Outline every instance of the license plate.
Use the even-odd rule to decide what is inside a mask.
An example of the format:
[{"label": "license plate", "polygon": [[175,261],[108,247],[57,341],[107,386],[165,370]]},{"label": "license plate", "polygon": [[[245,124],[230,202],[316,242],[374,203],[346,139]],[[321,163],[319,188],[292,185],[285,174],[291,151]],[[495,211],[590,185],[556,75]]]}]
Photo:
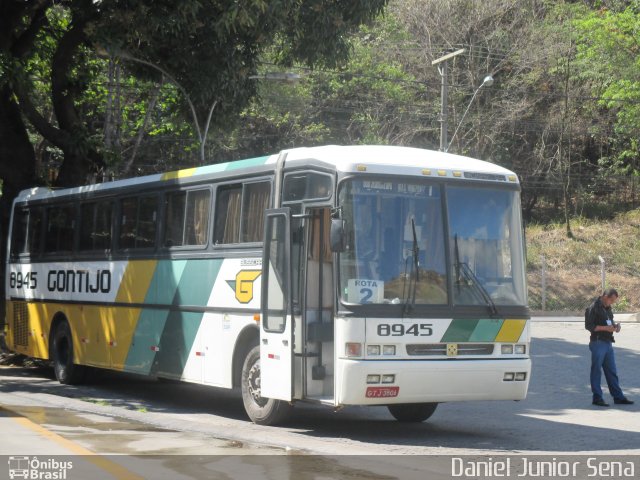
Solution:
[{"label": "license plate", "polygon": [[367,387],[366,394],[366,398],[380,398],[397,397],[399,392],[399,386],[394,386],[392,387]]}]

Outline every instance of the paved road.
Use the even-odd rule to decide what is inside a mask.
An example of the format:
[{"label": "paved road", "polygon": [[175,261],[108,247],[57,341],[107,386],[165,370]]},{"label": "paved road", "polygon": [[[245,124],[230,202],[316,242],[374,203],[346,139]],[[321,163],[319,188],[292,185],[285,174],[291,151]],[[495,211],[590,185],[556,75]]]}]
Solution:
[{"label": "paved road", "polygon": [[[604,409],[592,406],[588,382],[588,350],[582,322],[557,319],[547,322],[534,322],[532,326],[533,373],[528,398],[520,402],[443,403],[429,421],[415,425],[395,422],[385,408],[353,407],[336,412],[317,406],[297,405],[289,424],[281,427],[254,426],[246,419],[238,393],[191,385],[157,382],[126,375],[105,373],[91,384],[77,387],[59,385],[51,378],[48,369],[0,368],[0,424],[6,440],[0,444],[0,455],[58,454],[65,451],[75,455],[74,447],[101,454],[155,454],[222,455],[238,453],[260,456],[265,454],[372,455],[464,455],[539,454],[640,455],[640,401],[632,406],[614,406]],[[640,323],[625,323],[616,343],[616,354],[622,385],[629,397],[640,400]],[[18,424],[16,418],[23,418],[55,435],[48,437],[41,431]],[[319,471],[327,467],[319,461]]]}]

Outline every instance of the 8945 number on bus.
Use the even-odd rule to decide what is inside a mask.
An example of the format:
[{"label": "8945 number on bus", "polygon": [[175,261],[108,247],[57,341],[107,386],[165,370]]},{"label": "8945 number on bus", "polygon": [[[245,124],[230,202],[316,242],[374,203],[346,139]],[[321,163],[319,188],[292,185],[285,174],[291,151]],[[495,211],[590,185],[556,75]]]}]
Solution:
[{"label": "8945 number on bus", "polygon": [[433,324],[419,324],[407,325],[400,323],[389,324],[383,323],[377,325],[377,332],[378,336],[402,336],[406,335],[421,336],[429,336],[433,335]]},{"label": "8945 number on bus", "polygon": [[38,284],[37,277],[37,272],[28,272],[24,273],[20,272],[11,272],[9,278],[9,287],[13,289],[24,289],[22,288],[31,289],[36,289]]}]

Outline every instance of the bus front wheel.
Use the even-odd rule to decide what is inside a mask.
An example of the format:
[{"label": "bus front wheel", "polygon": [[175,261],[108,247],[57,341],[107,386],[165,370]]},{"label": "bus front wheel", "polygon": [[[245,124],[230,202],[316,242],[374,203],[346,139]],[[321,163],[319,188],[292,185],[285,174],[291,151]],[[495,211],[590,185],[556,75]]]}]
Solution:
[{"label": "bus front wheel", "polygon": [[73,363],[74,354],[72,336],[70,328],[66,321],[63,321],[57,325],[53,335],[52,350],[52,358],[54,366],[55,376],[60,383],[71,385],[82,383],[85,377],[86,371],[86,367],[79,365]]},{"label": "bus front wheel", "polygon": [[392,416],[397,420],[401,422],[415,422],[417,423],[422,422],[430,418],[435,411],[438,403],[420,403],[418,404],[402,404],[388,405],[387,407]]},{"label": "bus front wheel", "polygon": [[279,400],[261,397],[260,356],[260,351],[259,346],[255,346],[250,350],[245,359],[243,366],[241,380],[241,388],[243,401],[245,409],[250,419],[255,423],[261,425],[273,425],[281,422],[287,416],[291,409],[291,405],[287,402]]}]

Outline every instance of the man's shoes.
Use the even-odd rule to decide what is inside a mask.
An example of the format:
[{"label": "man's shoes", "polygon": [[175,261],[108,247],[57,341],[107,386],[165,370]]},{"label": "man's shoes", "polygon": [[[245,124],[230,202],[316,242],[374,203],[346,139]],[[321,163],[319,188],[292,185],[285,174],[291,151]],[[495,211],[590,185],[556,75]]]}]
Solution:
[{"label": "man's shoes", "polygon": [[607,403],[602,399],[597,399],[599,400],[593,400],[592,404],[597,406],[604,407],[609,407],[609,404]]},{"label": "man's shoes", "polygon": [[614,399],[614,403],[617,404],[631,405],[634,404],[634,401],[632,401],[626,398],[621,398],[623,399]]}]

